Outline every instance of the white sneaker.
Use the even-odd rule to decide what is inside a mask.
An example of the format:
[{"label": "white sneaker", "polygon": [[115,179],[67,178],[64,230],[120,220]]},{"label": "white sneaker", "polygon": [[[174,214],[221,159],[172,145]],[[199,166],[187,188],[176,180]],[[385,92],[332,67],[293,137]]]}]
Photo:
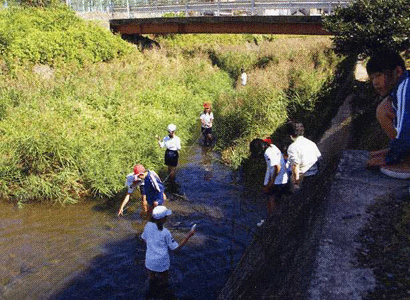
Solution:
[{"label": "white sneaker", "polygon": [[258,224],[257,222],[257,226],[260,227],[264,224],[265,220],[263,218]]}]

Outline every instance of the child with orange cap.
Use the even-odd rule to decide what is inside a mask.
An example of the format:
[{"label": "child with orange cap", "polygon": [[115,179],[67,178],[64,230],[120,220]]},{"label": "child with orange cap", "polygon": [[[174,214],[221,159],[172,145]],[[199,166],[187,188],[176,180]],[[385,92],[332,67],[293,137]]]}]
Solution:
[{"label": "child with orange cap", "polygon": [[201,131],[204,137],[204,145],[209,147],[212,143],[212,125],[214,117],[211,108],[211,104],[207,102],[206,102],[202,105],[204,106],[204,110],[202,114],[200,115],[201,125]]}]

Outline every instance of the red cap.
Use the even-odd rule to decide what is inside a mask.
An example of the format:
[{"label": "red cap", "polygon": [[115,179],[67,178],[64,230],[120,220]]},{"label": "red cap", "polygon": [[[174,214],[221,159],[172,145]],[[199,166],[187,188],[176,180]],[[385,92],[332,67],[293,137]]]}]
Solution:
[{"label": "red cap", "polygon": [[134,170],[134,174],[137,175],[141,174],[145,172],[145,167],[141,164],[136,164],[133,169]]},{"label": "red cap", "polygon": [[268,137],[264,139],[263,140],[263,141],[269,143],[269,144],[273,144],[273,140],[269,137]]},{"label": "red cap", "polygon": [[206,102],[203,104],[204,108],[211,108],[211,104],[207,102]]}]

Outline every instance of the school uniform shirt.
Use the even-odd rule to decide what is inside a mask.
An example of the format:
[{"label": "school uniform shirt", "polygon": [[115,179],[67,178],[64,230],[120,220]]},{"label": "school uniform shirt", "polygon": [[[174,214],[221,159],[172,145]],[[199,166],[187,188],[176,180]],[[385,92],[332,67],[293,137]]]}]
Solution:
[{"label": "school uniform shirt", "polygon": [[391,94],[392,99],[392,106],[396,113],[394,123],[397,134],[395,139],[403,139],[409,141],[410,139],[410,75],[409,71],[406,71],[400,79],[396,87]]},{"label": "school uniform shirt", "polygon": [[294,141],[288,148],[288,159],[291,165],[295,164],[299,165],[299,169],[300,173],[304,174],[304,176],[309,176],[317,174],[318,171],[316,163],[321,156],[321,154],[316,144],[303,136],[298,136]]},{"label": "school uniform shirt", "polygon": [[265,174],[264,185],[268,184],[275,171],[274,166],[278,165],[280,168],[279,172],[276,177],[274,183],[275,185],[286,184],[288,181],[288,174],[286,170],[286,166],[285,161],[281,152],[275,145],[271,145],[265,150],[264,157],[267,165],[267,169]]},{"label": "school uniform shirt", "polygon": [[201,126],[204,128],[210,128],[212,127],[211,122],[213,121],[214,117],[212,112],[208,113],[202,113],[200,116],[200,121],[201,119],[204,123],[201,122]]},{"label": "school uniform shirt", "polygon": [[172,137],[174,138],[170,138],[168,135],[164,137],[162,142],[160,142],[160,147],[162,148],[166,147],[165,148],[169,150],[177,151],[181,149],[181,145],[180,138],[177,136]]},{"label": "school uniform shirt", "polygon": [[146,199],[149,205],[152,206],[156,200],[160,206],[164,201],[164,186],[158,175],[153,171],[148,171],[148,173],[144,180],[144,186],[143,195],[146,195]]},{"label": "school uniform shirt", "polygon": [[126,180],[125,184],[127,188],[128,186],[128,193],[133,193],[136,187],[141,187],[141,185],[144,185],[144,181],[140,180],[139,179],[134,173],[131,173],[126,176]]},{"label": "school uniform shirt", "polygon": [[169,270],[170,266],[170,259],[168,249],[175,250],[179,245],[172,237],[171,233],[167,228],[163,228],[163,230],[158,230],[157,225],[152,222],[148,222],[145,227],[143,232],[141,238],[145,240],[147,246],[145,264],[146,268],[152,271],[157,272],[163,272]]},{"label": "school uniform shirt", "polygon": [[246,73],[242,73],[241,76],[241,83],[244,87],[247,83],[247,75]]}]

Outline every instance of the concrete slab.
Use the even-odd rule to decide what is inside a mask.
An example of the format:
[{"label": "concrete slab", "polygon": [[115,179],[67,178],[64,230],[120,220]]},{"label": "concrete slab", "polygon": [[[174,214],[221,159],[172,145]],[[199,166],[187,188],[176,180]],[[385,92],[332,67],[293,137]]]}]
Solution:
[{"label": "concrete slab", "polygon": [[350,150],[344,152],[334,179],[328,199],[322,230],[315,262],[315,268],[308,293],[310,300],[350,300],[361,299],[365,292],[375,287],[375,280],[371,270],[356,267],[356,261],[354,254],[359,245],[355,240],[360,230],[368,221],[370,216],[367,212],[367,208],[374,203],[376,198],[398,189],[409,186],[409,181],[392,178],[384,175],[380,171],[366,169],[366,163],[370,157],[368,151]]}]

